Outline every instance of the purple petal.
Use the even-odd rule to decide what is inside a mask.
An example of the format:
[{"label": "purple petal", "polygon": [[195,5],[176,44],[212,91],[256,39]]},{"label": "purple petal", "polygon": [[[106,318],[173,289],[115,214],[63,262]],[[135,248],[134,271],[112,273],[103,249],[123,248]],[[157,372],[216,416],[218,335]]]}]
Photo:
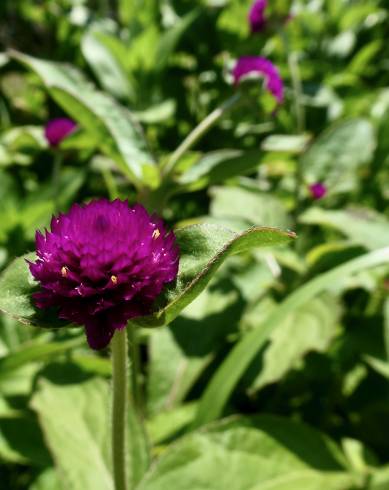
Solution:
[{"label": "purple petal", "polygon": [[257,56],[244,56],[239,58],[232,72],[235,85],[239,84],[241,80],[248,76],[248,75],[255,74],[259,75],[264,78],[266,88],[275,98],[279,104],[283,102],[284,92],[283,83],[278,70],[272,62],[265,58]]},{"label": "purple petal", "polygon": [[267,6],[267,0],[255,0],[251,7],[249,11],[248,18],[250,26],[251,32],[254,33],[260,32],[264,30],[266,23],[266,19],[264,13]]},{"label": "purple petal", "polygon": [[63,139],[73,131],[76,127],[76,123],[72,120],[68,118],[56,118],[48,121],[45,127],[44,132],[46,139],[50,146],[54,147],[59,145]]}]

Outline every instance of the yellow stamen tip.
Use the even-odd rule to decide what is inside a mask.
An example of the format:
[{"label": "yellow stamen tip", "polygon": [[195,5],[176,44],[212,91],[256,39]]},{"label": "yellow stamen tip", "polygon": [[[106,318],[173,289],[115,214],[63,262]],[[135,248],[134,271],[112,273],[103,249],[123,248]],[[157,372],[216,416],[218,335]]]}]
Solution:
[{"label": "yellow stamen tip", "polygon": [[153,232],[152,237],[155,239],[157,239],[160,235],[161,234],[159,230],[160,229],[155,229]]},{"label": "yellow stamen tip", "polygon": [[63,278],[67,277],[68,271],[67,267],[65,266],[64,265],[61,269],[61,273],[62,277],[65,277]]},{"label": "yellow stamen tip", "polygon": [[117,276],[113,275],[112,274],[111,278],[110,278],[113,284],[117,284],[118,280]]}]

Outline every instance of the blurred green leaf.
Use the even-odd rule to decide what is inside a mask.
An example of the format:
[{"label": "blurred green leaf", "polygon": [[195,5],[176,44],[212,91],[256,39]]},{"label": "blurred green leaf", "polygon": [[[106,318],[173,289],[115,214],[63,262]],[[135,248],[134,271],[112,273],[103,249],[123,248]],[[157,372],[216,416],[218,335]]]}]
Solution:
[{"label": "blurred green leaf", "polygon": [[181,38],[185,32],[199,15],[199,9],[194,9],[180,19],[171,27],[161,35],[156,49],[155,58],[155,70],[160,71],[166,67],[172,54],[176,48]]},{"label": "blurred green leaf", "polygon": [[107,34],[102,26],[94,25],[84,35],[81,43],[81,47],[83,54],[101,85],[104,90],[119,99],[126,100],[131,100],[134,96],[134,91],[130,84],[130,80],[122,66],[118,61],[114,52],[111,51],[109,43],[104,42]]},{"label": "blurred green leaf", "polygon": [[206,187],[210,185],[221,183],[229,178],[246,174],[254,170],[259,166],[263,152],[256,150],[248,152],[243,152],[239,150],[231,150],[225,149],[205,154],[184,173],[175,180],[182,187],[181,191],[195,191]]},{"label": "blurred green leaf", "polygon": [[271,194],[262,192],[255,188],[233,187],[225,187],[213,187],[210,192],[212,199],[210,209],[210,213],[213,217],[220,218],[233,218],[243,220],[248,225],[273,226],[283,228],[288,228],[290,221],[286,212],[285,207],[278,198]]},{"label": "blurred green leaf", "polygon": [[18,53],[12,51],[12,56],[36,72],[43,81],[53,98],[62,106],[64,110],[97,138],[104,152],[113,158],[122,172],[137,185],[145,183],[144,179],[146,172],[158,173],[140,129],[136,124],[132,115],[127,109],[121,106],[108,96],[96,90],[92,84],[85,79],[81,72],[69,65],[45,61]]},{"label": "blurred green leaf", "polygon": [[345,210],[327,210],[315,207],[308,210],[298,218],[301,223],[313,225],[320,225],[336,229],[340,232],[348,237],[353,243],[362,245],[371,250],[374,250],[386,246],[389,242],[389,221],[382,215],[370,209],[364,208],[352,208]]},{"label": "blurred green leaf", "polygon": [[334,125],[322,133],[312,144],[301,159],[301,167],[306,180],[311,183],[319,181],[323,182],[329,187],[329,193],[349,191],[356,185],[357,173],[362,165],[367,163],[372,159],[376,144],[376,140],[373,128],[370,122],[364,119],[350,119]]}]

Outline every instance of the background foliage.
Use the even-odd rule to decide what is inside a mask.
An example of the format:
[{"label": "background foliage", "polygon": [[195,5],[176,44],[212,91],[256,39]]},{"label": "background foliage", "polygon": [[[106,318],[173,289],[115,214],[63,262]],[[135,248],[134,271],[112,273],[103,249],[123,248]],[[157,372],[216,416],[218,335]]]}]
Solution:
[{"label": "background foliage", "polygon": [[[355,489],[384,490],[389,488],[389,273],[389,162],[389,12],[386,0],[318,0],[269,2],[268,16],[293,12],[290,20],[253,37],[246,20],[250,2],[243,0],[57,0],[2,0],[0,7],[0,121],[0,268],[0,309],[13,315],[0,316],[0,487],[9,490],[106,490],[112,488],[109,453],[108,393],[111,370],[107,352],[95,354],[88,349],[81,329],[37,329],[22,323],[53,327],[34,315],[29,299],[33,284],[22,259],[12,260],[33,250],[35,229],[48,227],[52,213],[67,210],[72,202],[103,196],[139,199],[160,212],[172,227],[198,223],[227,226],[236,233],[256,224],[296,230],[299,238],[286,247],[252,250],[262,237],[203,228],[194,233],[204,246],[193,251],[188,245],[183,280],[161,300],[160,314],[138,322],[140,413],[129,413],[130,479],[136,490],[190,489],[277,490]],[[228,72],[237,56],[262,53],[278,65],[286,86],[286,102],[274,112],[270,96],[255,86],[237,108],[229,113],[169,172],[165,172],[169,156],[194,126],[235,92]],[[55,152],[48,147],[42,130],[50,117],[72,116],[79,128]],[[214,256],[222,265],[175,309],[167,306]],[[323,181],[329,192],[321,201],[313,201],[307,185]],[[219,245],[229,240],[242,254],[227,258]],[[203,289],[212,275],[212,280],[201,294],[180,313],[183,307]],[[190,243],[188,232],[180,231],[182,243]],[[146,328],[169,319],[170,326]],[[56,174],[58,154],[63,162]]]}]

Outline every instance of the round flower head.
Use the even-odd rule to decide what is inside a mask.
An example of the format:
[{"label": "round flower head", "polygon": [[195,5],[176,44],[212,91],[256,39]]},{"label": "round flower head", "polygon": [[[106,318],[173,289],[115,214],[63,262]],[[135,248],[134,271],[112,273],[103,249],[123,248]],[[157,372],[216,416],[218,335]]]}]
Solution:
[{"label": "round flower head", "polygon": [[267,6],[267,0],[255,0],[251,7],[249,11],[248,18],[250,26],[251,32],[254,33],[260,32],[264,30],[266,23],[266,19],[264,13]]},{"label": "round flower head", "polygon": [[153,303],[165,284],[175,280],[178,270],[179,252],[173,232],[168,233],[162,220],[155,215],[151,215],[139,204],[129,207],[127,201],[101,199],[82,206],[75,203],[68,213],[52,218],[50,231],[36,233],[36,261],[29,263],[30,270],[35,279],[40,282],[41,290],[33,295],[36,306],[40,308],[57,307],[59,317],[74,323],[85,326],[88,343],[94,349],[104,348],[109,342],[116,329],[123,329],[129,319],[149,313]]},{"label": "round flower head", "polygon": [[68,118],[58,118],[48,121],[45,127],[44,132],[46,139],[50,146],[55,147],[59,145],[63,139],[73,131],[76,127],[76,123],[72,120]]},{"label": "round flower head", "polygon": [[318,200],[322,198],[326,195],[327,191],[327,187],[322,183],[319,182],[312,184],[309,186],[309,190],[313,199]]},{"label": "round flower head", "polygon": [[265,58],[257,56],[246,56],[239,58],[232,72],[235,85],[239,84],[241,80],[251,75],[256,74],[262,76],[265,80],[265,87],[275,98],[279,104],[283,102],[283,83],[277,68],[273,64],[272,62]]}]

